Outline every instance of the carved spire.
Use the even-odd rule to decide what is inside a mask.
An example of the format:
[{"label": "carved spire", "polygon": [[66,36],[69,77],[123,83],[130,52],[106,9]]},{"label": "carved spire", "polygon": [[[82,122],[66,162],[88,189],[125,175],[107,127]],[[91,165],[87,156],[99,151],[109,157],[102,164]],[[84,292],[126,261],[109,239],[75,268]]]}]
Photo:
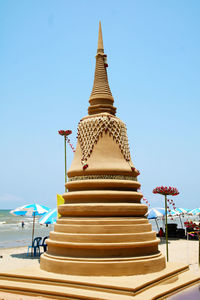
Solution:
[{"label": "carved spire", "polygon": [[103,39],[102,35],[101,22],[100,20],[99,23],[99,27],[98,42],[97,53],[104,53]]},{"label": "carved spire", "polygon": [[113,115],[115,115],[116,111],[116,109],[113,105],[114,100],[111,92],[110,89],[107,76],[107,72],[106,68],[108,67],[107,62],[107,55],[104,54],[103,40],[102,35],[101,22],[99,22],[99,28],[98,43],[96,59],[96,65],[95,69],[94,82],[92,92],[89,101],[90,105],[88,109],[88,114],[91,115],[104,112],[107,112]]}]

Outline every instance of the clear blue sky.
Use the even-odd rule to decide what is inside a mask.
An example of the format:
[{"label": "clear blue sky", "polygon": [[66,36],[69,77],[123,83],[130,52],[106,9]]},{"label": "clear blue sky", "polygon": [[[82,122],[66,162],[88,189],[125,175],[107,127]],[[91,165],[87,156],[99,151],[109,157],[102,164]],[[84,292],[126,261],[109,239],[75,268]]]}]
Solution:
[{"label": "clear blue sky", "polygon": [[[165,1],[147,0],[111,1],[23,0],[0,0],[0,137],[1,141],[0,154],[0,208],[13,208],[28,203],[36,202],[52,207],[56,206],[56,193],[64,193],[64,153],[63,138],[56,133],[60,129],[72,129],[71,141],[76,145],[76,131],[79,120],[87,114],[88,101],[93,84],[98,28],[98,21],[102,20],[102,26],[105,52],[108,56],[108,77],[118,116],[126,123],[132,159],[141,174],[139,178],[144,196],[150,201],[152,206],[163,206],[163,198],[152,193],[153,188],[160,185],[172,185],[179,189],[180,195],[173,198],[178,207],[186,207],[191,208],[200,207],[200,197],[198,191],[200,174],[200,91],[199,87],[200,69],[200,1],[169,0]],[[72,160],[73,154],[68,146],[68,167]]]}]

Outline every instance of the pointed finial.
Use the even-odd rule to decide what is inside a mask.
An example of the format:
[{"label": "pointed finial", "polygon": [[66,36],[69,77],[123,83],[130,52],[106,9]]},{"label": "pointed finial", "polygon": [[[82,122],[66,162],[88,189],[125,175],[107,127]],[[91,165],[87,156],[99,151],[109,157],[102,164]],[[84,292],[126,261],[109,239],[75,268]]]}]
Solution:
[{"label": "pointed finial", "polygon": [[91,115],[102,113],[108,113],[114,115],[115,115],[116,111],[116,109],[113,105],[114,100],[111,92],[110,89],[107,76],[107,64],[106,59],[107,55],[105,54],[104,53],[103,41],[102,37],[101,22],[99,22],[99,28],[98,45],[97,49],[96,62],[94,80],[93,87],[89,100],[90,105],[88,108],[88,114]]},{"label": "pointed finial", "polygon": [[102,36],[101,21],[99,21],[99,27],[98,42],[97,53],[104,53],[103,39]]}]

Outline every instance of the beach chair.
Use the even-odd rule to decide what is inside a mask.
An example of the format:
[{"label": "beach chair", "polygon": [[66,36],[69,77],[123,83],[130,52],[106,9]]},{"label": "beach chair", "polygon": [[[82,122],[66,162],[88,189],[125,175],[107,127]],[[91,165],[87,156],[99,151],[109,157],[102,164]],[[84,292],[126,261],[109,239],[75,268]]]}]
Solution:
[{"label": "beach chair", "polygon": [[35,257],[38,249],[38,251],[40,256],[40,243],[42,239],[42,237],[38,237],[34,238],[34,239],[31,246],[28,246],[27,257],[29,253],[29,249],[31,249],[31,254],[32,252],[32,248],[34,251],[34,255]]},{"label": "beach chair", "polygon": [[46,252],[47,248],[47,246],[46,242],[45,242],[48,237],[49,239],[49,236],[45,236],[43,239],[41,245],[40,243],[40,247],[43,247],[43,251]]}]

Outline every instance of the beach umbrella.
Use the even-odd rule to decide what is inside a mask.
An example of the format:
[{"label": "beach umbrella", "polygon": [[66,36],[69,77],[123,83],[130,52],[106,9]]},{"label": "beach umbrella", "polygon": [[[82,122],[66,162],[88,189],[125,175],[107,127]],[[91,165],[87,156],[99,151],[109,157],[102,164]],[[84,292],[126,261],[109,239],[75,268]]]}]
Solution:
[{"label": "beach umbrella", "polygon": [[51,209],[47,207],[42,205],[37,204],[33,203],[35,204],[30,204],[22,206],[10,211],[10,213],[16,216],[24,216],[33,217],[33,222],[32,239],[32,243],[34,239],[35,217],[35,216],[42,215],[49,211]]},{"label": "beach umbrella", "polygon": [[39,221],[40,224],[55,224],[57,220],[57,208],[55,208],[51,210],[44,214],[40,220]]},{"label": "beach umbrella", "polygon": [[188,213],[195,216],[197,215],[200,215],[200,208],[197,208],[192,210]]},{"label": "beach umbrella", "polygon": [[156,207],[158,208],[152,208],[148,211],[146,215],[148,219],[155,219],[156,224],[159,231],[159,228],[157,220],[158,217],[163,217],[165,214],[165,209],[163,208]]},{"label": "beach umbrella", "polygon": [[17,215],[22,216],[34,216],[41,215],[45,213],[51,209],[47,207],[42,205],[37,204],[33,203],[35,204],[30,204],[22,206],[19,207],[15,209],[10,211],[10,213],[17,216]]},{"label": "beach umbrella", "polygon": [[170,210],[172,211],[168,212],[168,215],[172,215],[170,216],[174,217],[178,216],[179,217],[182,228],[183,228],[183,224],[181,218],[181,214],[184,214],[176,210]]},{"label": "beach umbrella", "polygon": [[188,214],[189,214],[190,210],[191,209],[181,208],[176,208],[175,210],[178,214],[179,212],[179,216],[182,227],[183,229],[183,224],[181,219],[181,215]]},{"label": "beach umbrella", "polygon": [[176,211],[179,212],[181,214],[187,214],[189,211],[189,209],[183,208],[176,208],[175,212]]},{"label": "beach umbrella", "polygon": [[199,216],[200,219],[200,208],[197,208],[192,210],[188,213],[191,214],[193,216]]},{"label": "beach umbrella", "polygon": [[168,210],[168,215],[175,216],[179,216],[181,213],[175,210],[171,210],[170,213]]},{"label": "beach umbrella", "polygon": [[156,219],[158,217],[163,217],[165,214],[165,210],[166,209],[157,207],[155,208],[151,208],[147,213],[147,215],[146,213],[148,219]]}]

